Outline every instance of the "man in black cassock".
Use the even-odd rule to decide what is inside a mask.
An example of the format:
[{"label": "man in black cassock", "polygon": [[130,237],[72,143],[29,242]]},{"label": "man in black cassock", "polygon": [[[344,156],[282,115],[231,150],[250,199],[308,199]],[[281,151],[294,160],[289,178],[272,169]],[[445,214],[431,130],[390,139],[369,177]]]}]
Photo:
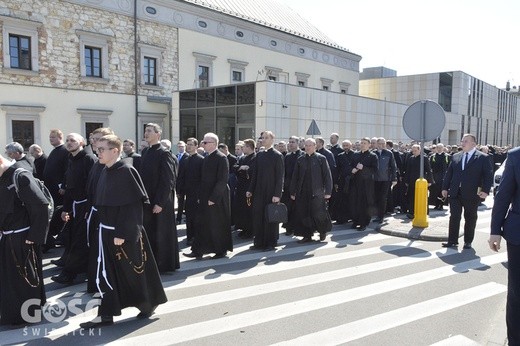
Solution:
[{"label": "man in black cassock", "polygon": [[165,272],[174,271],[179,268],[179,248],[178,243],[174,209],[174,191],[176,176],[176,171],[177,163],[171,152],[162,148],[160,142],[162,130],[158,124],[151,123],[146,125],[144,136],[150,147],[143,149],[139,173],[141,176],[150,200],[150,205],[145,205],[144,210],[144,226],[148,233],[157,264],[160,272]]},{"label": "man in black cassock", "polygon": [[89,251],[87,235],[87,225],[85,216],[88,212],[87,193],[87,184],[89,173],[98,158],[93,154],[88,154],[83,148],[85,141],[83,137],[76,133],[72,133],[66,136],[66,146],[69,153],[69,163],[66,175],[64,202],[63,208],[61,213],[63,222],[71,222],[69,243],[66,244],[64,253],[62,257],[65,261],[65,265],[60,274],[50,277],[54,281],[63,284],[72,284],[77,274],[86,272],[88,267]]},{"label": "man in black cassock", "polygon": [[231,218],[230,193],[228,184],[229,166],[228,160],[225,155],[217,149],[218,141],[218,136],[213,133],[207,133],[201,143],[208,154],[203,161],[200,190],[199,211],[202,222],[200,230],[195,236],[191,253],[185,253],[185,257],[200,258],[205,254],[215,253],[214,258],[221,258],[225,257],[228,251],[233,251],[233,246],[231,234]]},{"label": "man in black cassock", "polygon": [[441,143],[437,143],[436,148],[436,152],[429,157],[430,165],[432,171],[433,179],[433,183],[430,187],[430,197],[431,202],[429,203],[434,205],[434,209],[439,210],[443,210],[444,200],[441,193],[443,181],[449,164],[449,157],[444,151],[444,145]]},{"label": "man in black cassock", "polygon": [[252,175],[256,164],[255,141],[252,139],[245,139],[242,147],[243,155],[239,157],[237,162],[234,167],[234,171],[237,177],[234,211],[235,230],[242,230],[238,233],[238,237],[245,239],[251,238],[253,235],[252,222],[252,211],[251,200],[246,197],[246,193],[249,187]]},{"label": "man in black cassock", "polygon": [[282,194],[281,202],[285,204],[287,208],[288,214],[288,222],[281,225],[286,229],[285,235],[290,236],[294,234],[296,217],[294,210],[294,202],[290,196],[290,187],[295,166],[298,158],[305,153],[298,147],[299,141],[299,137],[295,136],[291,136],[288,141],[288,146],[287,144],[288,152],[284,158],[284,186]]},{"label": "man in black cassock", "polygon": [[349,202],[351,181],[353,164],[353,159],[355,155],[354,151],[352,149],[352,144],[350,140],[344,140],[342,143],[343,152],[337,156],[337,171],[338,175],[336,183],[338,194],[337,202],[334,207],[336,208],[336,224],[343,224],[352,218],[351,215],[351,207]]},{"label": "man in black cassock", "polygon": [[375,153],[369,150],[371,141],[366,137],[360,140],[360,151],[354,154],[353,160],[352,177],[350,183],[350,194],[351,200],[350,204],[352,213],[352,227],[360,231],[364,231],[370,222],[371,218],[375,211],[374,206],[374,177],[375,173],[378,169],[378,159]]},{"label": "man in black cassock", "polygon": [[179,174],[176,185],[178,194],[182,195],[185,199],[184,206],[186,217],[186,229],[187,245],[191,246],[196,235],[199,231],[201,222],[198,212],[199,207],[200,189],[203,163],[204,157],[197,153],[198,141],[196,138],[188,138],[186,142],[186,153],[187,157],[183,158],[179,165]]},{"label": "man in black cassock", "polygon": [[318,231],[320,235],[320,240],[325,240],[327,232],[331,230],[332,226],[331,222],[327,209],[327,200],[331,197],[333,181],[329,166],[326,157],[316,152],[316,142],[312,137],[305,140],[305,150],[306,154],[298,158],[294,171],[290,188],[291,194],[291,199],[295,201],[296,220],[295,235],[304,237],[298,243],[311,242],[314,232]]},{"label": "man in black cassock", "polygon": [[256,155],[256,168],[253,173],[250,186],[246,194],[247,197],[252,197],[252,203],[254,243],[250,249],[269,251],[275,249],[279,236],[279,224],[275,223],[268,223],[265,216],[265,210],[268,204],[273,203],[279,203],[281,200],[283,186],[284,168],[283,155],[273,148],[274,138],[274,134],[270,131],[264,131],[262,134],[262,146],[266,149]]},{"label": "man in black cassock", "polygon": [[79,324],[83,328],[90,328],[113,324],[113,316],[121,315],[121,310],[126,307],[137,307],[140,311],[137,318],[147,318],[151,316],[157,306],[167,301],[158,270],[143,224],[143,203],[148,203],[146,191],[139,175],[135,169],[127,163],[119,159],[122,149],[122,141],[114,135],[108,135],[101,138],[97,146],[100,163],[106,164],[98,180],[94,204],[98,211],[99,223],[98,235],[99,239],[98,252],[98,264],[96,272],[97,287],[101,295],[101,303],[98,309],[98,316],[92,321]]},{"label": "man in black cassock", "polygon": [[[13,175],[17,165],[12,166],[7,159],[0,154],[0,208],[0,325],[26,323],[25,316],[34,317],[35,311],[45,304],[46,300],[43,280],[41,246],[45,242],[48,224],[48,203],[31,174],[23,171],[18,177],[19,190],[17,195],[13,183]],[[28,299],[35,299],[40,302],[37,306],[31,305],[27,311],[22,311],[22,306]]]}]

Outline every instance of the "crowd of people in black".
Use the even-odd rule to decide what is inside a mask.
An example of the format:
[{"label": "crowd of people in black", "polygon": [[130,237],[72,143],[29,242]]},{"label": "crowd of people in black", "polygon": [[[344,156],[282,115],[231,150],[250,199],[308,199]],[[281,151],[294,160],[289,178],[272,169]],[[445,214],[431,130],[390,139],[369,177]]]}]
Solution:
[{"label": "crowd of people in black", "polygon": [[[98,128],[90,134],[88,142],[76,132],[64,136],[60,130],[51,130],[49,139],[53,149],[47,156],[36,143],[29,148],[29,157],[20,143],[12,142],[5,147],[8,159],[0,156],[0,188],[2,208],[0,212],[0,282],[16,282],[16,291],[0,285],[0,324],[24,323],[18,310],[25,299],[36,298],[46,302],[41,273],[42,253],[60,244],[64,247],[63,256],[51,262],[63,269],[51,279],[66,286],[75,283],[78,274],[87,273],[87,292],[99,292],[103,297],[98,317],[82,327],[108,325],[126,306],[137,306],[141,312],[138,317],[150,317],[157,305],[167,301],[158,274],[174,271],[180,267],[177,224],[186,221],[186,244],[192,249],[183,256],[198,259],[213,253],[212,258],[224,258],[233,248],[233,230],[238,238],[252,240],[251,251],[271,251],[277,247],[279,236],[279,224],[266,222],[265,207],[272,203],[285,203],[289,219],[282,225],[286,235],[298,237],[298,243],[310,243],[317,232],[319,241],[324,241],[333,224],[351,223],[352,228],[363,232],[370,222],[382,223],[387,216],[398,211],[413,218],[415,180],[419,178],[421,147],[416,143],[395,143],[379,137],[340,141],[338,133],[332,133],[328,144],[323,138],[305,138],[293,135],[286,141],[277,141],[272,131],[263,131],[258,139],[245,139],[236,143],[234,156],[214,133],[206,133],[200,144],[196,137],[177,142],[177,154],[172,153],[170,141],[161,138],[162,130],[158,124],[146,124],[140,155],[133,140],[120,140],[110,128]],[[446,206],[444,178],[454,154],[462,148],[436,143],[425,148],[424,175],[430,185],[429,201],[435,210]],[[42,179],[55,201],[56,209],[48,227],[34,224],[42,220],[34,210],[43,208],[44,202],[32,186],[34,178]],[[17,197],[10,187],[14,168],[23,168],[33,174],[24,176],[28,198]],[[28,268],[21,276],[10,253],[24,259],[31,250],[35,255],[31,274],[35,287],[28,285]],[[491,170],[504,160],[508,148],[481,146]],[[177,215],[174,206],[177,198]]]}]

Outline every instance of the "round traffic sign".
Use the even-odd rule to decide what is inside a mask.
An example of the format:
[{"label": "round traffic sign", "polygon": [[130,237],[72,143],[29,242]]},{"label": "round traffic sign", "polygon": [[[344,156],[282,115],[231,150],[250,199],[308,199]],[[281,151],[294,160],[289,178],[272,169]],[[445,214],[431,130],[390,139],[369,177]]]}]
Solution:
[{"label": "round traffic sign", "polygon": [[423,142],[431,141],[439,137],[445,126],[446,119],[444,110],[442,108],[438,103],[430,100],[422,100],[414,103],[408,107],[403,116],[403,127],[405,132],[411,139]]}]

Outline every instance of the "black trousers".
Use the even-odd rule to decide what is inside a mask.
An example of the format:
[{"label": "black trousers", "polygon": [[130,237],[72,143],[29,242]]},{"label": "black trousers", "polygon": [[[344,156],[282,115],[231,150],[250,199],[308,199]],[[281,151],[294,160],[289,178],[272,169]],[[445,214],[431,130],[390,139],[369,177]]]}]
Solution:
[{"label": "black trousers", "polygon": [[453,198],[450,197],[450,208],[449,231],[448,243],[458,243],[461,218],[463,209],[464,209],[464,218],[465,222],[464,229],[464,243],[472,243],[474,238],[475,229],[477,220],[477,213],[480,202],[480,196],[476,195],[469,198],[465,198],[459,195]]},{"label": "black trousers", "polygon": [[517,327],[520,320],[520,245],[514,245],[509,243],[507,244],[508,264],[508,287],[506,311],[506,316],[507,332],[509,345],[520,345],[520,328]]},{"label": "black trousers", "polygon": [[375,204],[377,209],[376,214],[377,218],[383,219],[386,211],[387,201],[388,192],[391,185],[391,181],[375,181],[374,186]]}]

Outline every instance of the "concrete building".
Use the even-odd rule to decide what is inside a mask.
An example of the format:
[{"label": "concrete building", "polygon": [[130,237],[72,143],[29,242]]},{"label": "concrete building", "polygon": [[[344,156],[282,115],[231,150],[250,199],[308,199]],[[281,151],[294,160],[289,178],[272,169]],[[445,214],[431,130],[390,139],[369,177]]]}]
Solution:
[{"label": "concrete building", "polygon": [[503,146],[511,144],[516,147],[520,142],[520,105],[519,98],[513,94],[486,83],[461,71],[446,72],[384,78],[377,78],[360,80],[360,95],[373,98],[410,105],[418,100],[427,99],[438,102],[443,108],[446,113],[446,126],[440,138],[442,142],[449,144],[458,144],[463,133],[474,133],[479,143]]},{"label": "concrete building", "polygon": [[[50,129],[59,128],[65,133],[78,132],[87,136],[92,129],[102,126],[111,126],[120,137],[141,141],[145,123],[156,122],[163,126],[164,136],[174,142],[192,135],[201,138],[206,131],[216,132],[226,144],[233,145],[238,139],[255,138],[264,129],[273,130],[279,139],[295,135],[304,136],[313,118],[324,136],[337,131],[342,138],[357,139],[364,136],[382,136],[396,140],[409,140],[402,129],[402,116],[411,99],[424,94],[408,88],[409,99],[359,94],[359,63],[362,57],[339,46],[292,10],[274,0],[66,0],[48,1],[26,0],[0,0],[0,144],[19,140],[27,149],[31,143],[40,143],[47,152],[51,149],[47,137]],[[496,121],[505,123],[490,140],[499,140],[499,134],[510,134],[508,140],[517,141],[516,116],[509,115],[512,111],[490,115],[498,107],[482,103],[485,122],[467,118],[464,126],[491,128]],[[460,119],[451,115],[446,137],[457,137]],[[454,107],[465,100],[463,94],[454,97]],[[420,84],[409,84],[413,89]]]}]

